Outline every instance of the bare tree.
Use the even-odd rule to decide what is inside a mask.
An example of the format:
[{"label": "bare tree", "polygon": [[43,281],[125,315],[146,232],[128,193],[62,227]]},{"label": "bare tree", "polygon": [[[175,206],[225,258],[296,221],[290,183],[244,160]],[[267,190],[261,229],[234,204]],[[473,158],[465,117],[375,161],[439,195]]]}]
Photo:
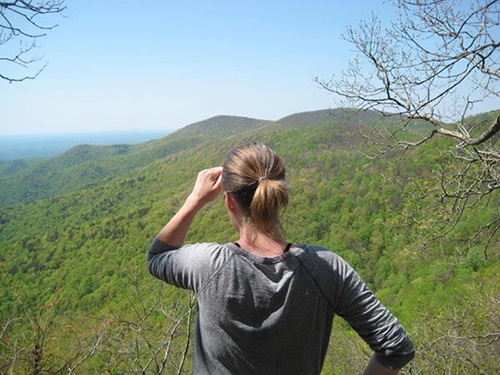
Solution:
[{"label": "bare tree", "polygon": [[41,72],[45,68],[46,64],[39,68],[35,69],[34,73],[29,74],[17,75],[12,71],[13,67],[17,66],[22,68],[29,69],[31,64],[39,61],[44,57],[34,54],[38,39],[46,36],[48,32],[57,26],[57,24],[43,25],[40,20],[41,17],[46,18],[56,14],[61,14],[66,8],[63,0],[42,0],[38,1],[28,0],[18,0],[0,1],[0,46],[2,50],[0,57],[1,68],[0,69],[0,78],[12,83],[36,78]]},{"label": "bare tree", "polygon": [[[398,13],[397,20],[385,29],[375,15],[368,21],[363,21],[357,28],[349,27],[343,37],[354,46],[357,53],[339,77],[328,81],[315,79],[321,86],[336,95],[341,106],[377,111],[396,120],[396,125],[366,133],[370,147],[368,157],[377,158],[386,154],[422,145],[438,135],[451,139],[454,146],[443,159],[443,167],[436,171],[440,179],[439,199],[449,204],[443,210],[447,214],[443,231],[450,231],[468,209],[500,189],[500,152],[498,141],[500,126],[500,112],[474,117],[470,116],[481,102],[491,103],[499,99],[500,65],[500,0],[391,0]],[[489,226],[490,232],[497,232],[500,227],[500,215]]]},{"label": "bare tree", "polygon": [[[14,293],[17,298],[13,301],[11,313],[7,316],[0,316],[0,374],[28,373],[33,374],[86,374],[92,369],[96,372],[155,374],[182,374],[189,371],[191,360],[193,318],[196,313],[196,297],[191,293],[172,293],[172,287],[152,280],[145,281],[139,267],[130,269],[124,284],[127,289],[124,301],[117,306],[114,302],[107,306],[106,311],[95,315],[83,312],[67,311],[63,298],[57,291],[51,301],[43,302],[39,296],[30,294],[22,287]],[[0,266],[0,277],[8,277],[7,273]],[[33,267],[37,267],[38,260],[34,259]]]},{"label": "bare tree", "polygon": [[[83,336],[72,329],[61,337],[59,333],[64,325],[70,326],[69,322],[55,311],[60,308],[58,299],[56,302],[41,306],[19,301],[19,310],[15,318],[9,318],[1,322],[0,343],[0,374],[28,373],[35,374],[74,374],[80,366],[93,357],[101,346],[109,322],[105,320],[98,323],[92,334],[87,334]],[[54,354],[60,342],[64,338],[66,345],[63,356]]]},{"label": "bare tree", "polygon": [[498,313],[500,306],[500,298],[498,294],[498,287],[491,282],[480,285],[473,301],[464,299],[457,296],[454,306],[443,311],[442,316],[432,316],[424,313],[414,326],[414,336],[418,343],[416,347],[418,359],[410,364],[407,370],[412,374],[426,374],[430,373],[449,374],[498,374],[500,370],[500,364],[496,358],[496,354],[500,349],[500,317]]},{"label": "bare tree", "polygon": [[166,302],[171,294],[171,286],[163,285],[159,288],[157,283],[145,283],[137,269],[131,271],[127,278],[127,286],[131,292],[126,296],[127,304],[125,309],[121,311],[113,310],[113,325],[102,349],[108,360],[107,367],[115,371],[128,371],[143,374],[181,374],[186,372],[186,364],[191,346],[192,324],[192,319],[195,313],[195,297],[190,293],[182,293],[170,303]]}]

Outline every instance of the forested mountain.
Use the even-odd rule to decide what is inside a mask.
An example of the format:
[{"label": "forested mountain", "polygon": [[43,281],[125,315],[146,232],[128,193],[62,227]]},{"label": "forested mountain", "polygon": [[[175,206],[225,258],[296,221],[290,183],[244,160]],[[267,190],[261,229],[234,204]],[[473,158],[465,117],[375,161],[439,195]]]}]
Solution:
[{"label": "forested mountain", "polygon": [[0,161],[0,178],[8,177],[14,175],[27,168],[31,165],[39,163],[43,159],[39,158],[29,158],[27,159],[3,160]]},{"label": "forested mountain", "polygon": [[[381,117],[374,112],[350,115],[339,109],[333,113],[324,110],[289,116],[276,122],[231,116],[218,116],[189,125],[166,137],[157,140],[135,145],[124,145],[102,146],[81,145],[73,147],[59,156],[28,165],[24,169],[21,161],[0,169],[0,203],[0,207],[47,197],[82,188],[110,179],[153,161],[184,150],[188,150],[212,139],[237,135],[263,128],[264,132],[280,126],[287,128],[302,126],[314,127],[327,125],[338,126],[349,124],[370,124]],[[11,172],[16,167],[20,170],[17,174]],[[1,178],[3,173],[8,178]]]},{"label": "forested mountain", "polygon": [[[436,201],[421,189],[439,185],[436,173],[450,144],[437,137],[423,147],[411,150],[401,159],[391,155],[373,162],[358,153],[364,145],[360,130],[382,125],[391,127],[391,119],[372,112],[334,110],[299,113],[274,122],[222,115],[191,125],[158,140],[130,146],[78,146],[57,157],[37,162],[0,180],[0,374],[14,368],[14,373],[124,373],[130,371],[146,373],[191,373],[191,329],[195,309],[191,295],[154,280],[145,269],[146,251],[152,239],[182,204],[201,169],[221,165],[231,148],[256,139],[275,149],[284,159],[293,196],[283,219],[286,240],[298,243],[312,243],[327,246],[350,262],[407,329],[417,348],[417,357],[403,373],[421,374],[498,373],[500,288],[499,233],[484,231],[485,226],[497,217],[500,199],[497,193],[464,212],[459,222],[443,237],[433,232],[428,217],[435,218]],[[370,350],[341,319],[336,318],[324,370],[325,375],[360,373]],[[229,242],[236,238],[220,198],[198,215],[188,235],[188,242],[202,241]],[[424,130],[416,124],[414,131]]]}]

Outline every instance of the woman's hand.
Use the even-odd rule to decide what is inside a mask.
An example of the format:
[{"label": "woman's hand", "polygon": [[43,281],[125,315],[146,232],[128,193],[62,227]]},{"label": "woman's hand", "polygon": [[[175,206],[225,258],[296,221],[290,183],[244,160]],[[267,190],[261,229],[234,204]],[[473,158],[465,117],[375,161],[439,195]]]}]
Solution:
[{"label": "woman's hand", "polygon": [[214,168],[206,169],[199,172],[195,185],[192,192],[188,198],[188,200],[193,201],[199,209],[208,203],[214,200],[220,192],[222,187],[222,167],[216,167]]},{"label": "woman's hand", "polygon": [[383,366],[377,359],[375,355],[374,355],[370,361],[367,367],[363,373],[363,375],[395,375],[399,374],[400,369],[389,369]]},{"label": "woman's hand", "polygon": [[188,231],[197,212],[206,204],[214,200],[221,191],[222,167],[216,167],[201,171],[198,175],[195,185],[192,192],[182,207],[170,220],[161,231],[157,237],[162,242],[172,247],[177,248],[182,247]]}]

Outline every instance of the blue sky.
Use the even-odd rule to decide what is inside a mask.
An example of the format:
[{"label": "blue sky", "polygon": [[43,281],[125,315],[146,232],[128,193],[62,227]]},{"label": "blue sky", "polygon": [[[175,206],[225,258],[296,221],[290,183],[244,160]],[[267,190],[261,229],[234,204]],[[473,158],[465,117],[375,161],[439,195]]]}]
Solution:
[{"label": "blue sky", "polygon": [[313,82],[314,77],[328,78],[345,67],[351,54],[349,45],[339,37],[347,27],[369,17],[372,11],[384,19],[392,17],[392,7],[377,1],[188,1],[68,1],[65,17],[55,19],[60,25],[38,43],[48,65],[36,80],[11,84],[0,82],[0,134],[25,133],[57,133],[115,131],[139,131],[173,129],[219,114],[235,115],[269,119],[276,119],[296,112],[326,108],[334,105],[332,97]]}]

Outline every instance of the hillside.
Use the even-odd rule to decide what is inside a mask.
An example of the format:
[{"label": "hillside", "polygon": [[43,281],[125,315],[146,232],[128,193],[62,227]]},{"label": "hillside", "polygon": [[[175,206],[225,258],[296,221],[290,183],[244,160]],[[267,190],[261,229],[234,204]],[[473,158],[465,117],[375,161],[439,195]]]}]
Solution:
[{"label": "hillside", "polygon": [[16,174],[24,170],[30,166],[38,163],[44,159],[38,158],[29,158],[27,159],[4,160],[0,161],[0,178],[8,177]]},{"label": "hillside", "polygon": [[124,144],[135,144],[159,138],[167,135],[169,131],[165,131],[159,132],[154,131],[140,132],[124,132],[118,133],[114,132],[106,133],[55,133],[0,135],[0,162],[40,158],[47,158],[56,156],[66,151],[70,148],[82,144],[101,145]]},{"label": "hillside", "polygon": [[332,118],[335,118],[337,123],[342,124],[347,124],[350,126],[361,124],[365,126],[368,126],[382,119],[382,116],[376,112],[372,111],[367,111],[359,112],[354,110],[337,108],[335,109],[303,112],[290,115],[276,121],[286,127],[306,127],[312,124],[325,123],[330,122]]},{"label": "hillside", "polygon": [[279,127],[294,128],[300,123],[307,127],[326,126],[334,126],[339,129],[343,128],[347,131],[351,125],[362,120],[368,123],[368,119],[379,118],[375,113],[363,114],[349,117],[342,111],[332,112],[325,110],[289,116],[276,122],[231,116],[218,116],[189,125],[161,139],[134,145],[97,146],[83,145],[76,146],[58,156],[25,166],[17,165],[19,172],[11,173],[16,164],[12,164],[4,173],[0,175],[0,207],[18,203],[27,202],[91,186],[100,182],[113,179],[133,169],[182,151],[187,150],[220,137],[241,136],[261,129],[265,132]]},{"label": "hillside", "polygon": [[[125,373],[132,370],[147,373],[190,373],[192,342],[190,338],[195,310],[189,293],[162,284],[149,275],[144,264],[149,243],[187,197],[199,170],[222,164],[230,148],[257,139],[276,149],[285,162],[292,196],[284,218],[284,230],[287,241],[318,244],[331,248],[354,266],[380,298],[405,326],[418,349],[417,359],[402,373],[423,374],[495,373],[500,370],[496,355],[500,348],[497,338],[500,261],[500,233],[494,233],[487,247],[482,228],[497,217],[500,197],[496,194],[464,213],[462,220],[445,238],[434,238],[426,218],[433,214],[434,200],[420,195],[422,186],[436,186],[435,170],[449,146],[438,137],[424,147],[410,151],[400,162],[389,157],[372,163],[356,150],[363,145],[357,125],[367,127],[385,120],[373,112],[362,118],[340,117],[343,112],[318,111],[291,115],[275,122],[233,117],[217,117],[189,126],[161,139],[133,146],[92,147],[81,146],[1,180],[3,206],[0,210],[0,326],[6,328],[0,339],[0,373],[7,372],[13,362],[17,373],[30,373],[35,351],[43,347],[41,363],[45,374],[68,368],[83,360],[76,373]],[[360,373],[369,349],[340,318],[336,319],[323,374]],[[207,241],[223,242],[236,240],[220,198],[198,215],[188,236],[188,242]],[[470,240],[476,232],[481,234],[477,241]]]},{"label": "hillside", "polygon": [[227,136],[239,133],[251,129],[266,125],[269,121],[237,116],[228,116],[220,115],[188,125],[180,129],[171,136],[174,137],[185,138],[191,136],[197,136],[201,134],[205,136]]}]

